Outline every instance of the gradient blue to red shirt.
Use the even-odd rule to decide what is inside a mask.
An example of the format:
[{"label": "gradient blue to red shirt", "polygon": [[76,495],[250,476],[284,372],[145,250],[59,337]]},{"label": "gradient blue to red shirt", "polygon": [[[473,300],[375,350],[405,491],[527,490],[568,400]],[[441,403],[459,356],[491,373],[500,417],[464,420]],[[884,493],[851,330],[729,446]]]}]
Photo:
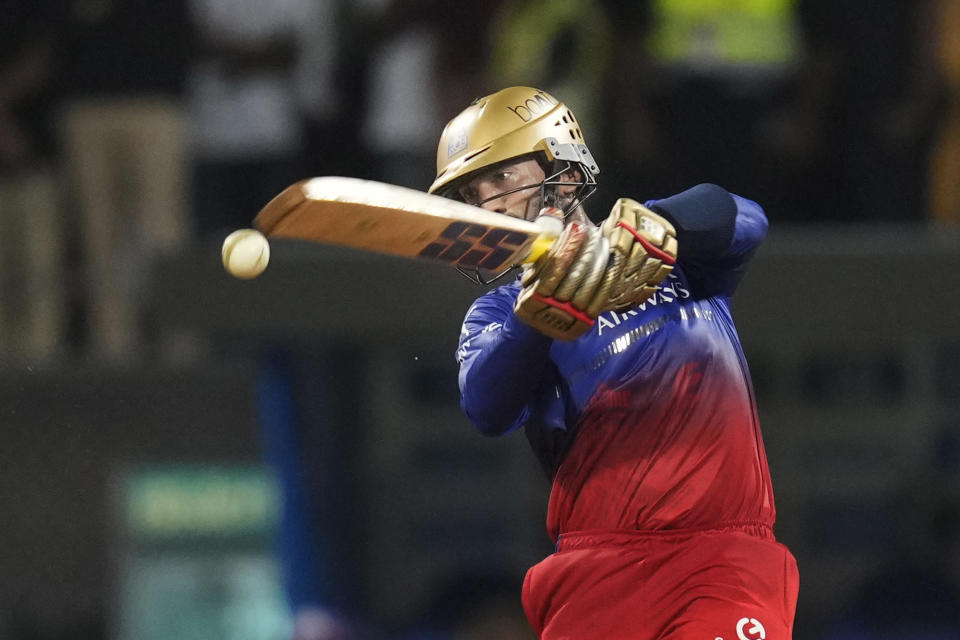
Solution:
[{"label": "gradient blue to red shirt", "polygon": [[[525,426],[538,456],[554,474],[547,528],[554,539],[565,532],[612,529],[649,531],[707,529],[746,524],[774,525],[775,512],[771,482],[748,370],[731,314],[730,301],[748,260],[766,233],[767,221],[762,209],[751,201],[722,192],[736,207],[731,236],[720,250],[681,240],[677,266],[655,297],[629,311],[603,313],[589,333],[572,342],[552,341],[520,322],[512,312],[520,282],[499,287],[478,299],[466,314],[459,345],[461,405],[478,430],[488,435],[499,435]],[[646,205],[659,211],[657,200]]]}]

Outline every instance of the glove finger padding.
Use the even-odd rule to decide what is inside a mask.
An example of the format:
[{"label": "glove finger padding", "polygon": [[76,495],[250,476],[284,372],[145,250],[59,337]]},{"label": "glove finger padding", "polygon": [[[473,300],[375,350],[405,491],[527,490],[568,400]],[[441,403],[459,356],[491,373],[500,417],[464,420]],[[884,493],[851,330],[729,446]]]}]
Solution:
[{"label": "glove finger padding", "polygon": [[583,225],[575,222],[567,225],[551,247],[547,254],[532,265],[525,265],[522,278],[522,283],[525,288],[536,281],[536,290],[539,295],[552,296],[566,275],[570,267],[577,258],[584,243],[587,238],[588,229]]},{"label": "glove finger padding", "polygon": [[585,308],[596,288],[607,262],[609,255],[609,243],[595,227],[586,227],[586,237],[576,259],[571,265],[567,273],[553,294],[556,299],[562,301],[571,301],[577,308]]},{"label": "glove finger padding", "polygon": [[611,287],[606,300],[595,300],[590,309],[598,308],[600,312],[619,309],[641,303],[656,292],[658,286],[671,272],[677,256],[676,230],[670,222],[632,199],[622,197],[614,205],[608,217],[601,226],[601,231],[609,240],[612,252],[622,257],[624,263],[621,273]]},{"label": "glove finger padding", "polygon": [[611,255],[608,239],[595,227],[573,222],[568,225],[547,254],[534,264],[525,266],[522,281],[523,287],[515,306],[515,312],[521,320],[548,336],[563,340],[572,340],[581,335],[594,324],[595,315],[590,315],[586,310],[600,288],[608,286],[608,279],[604,277],[608,261]]},{"label": "glove finger padding", "polygon": [[617,201],[608,217],[599,228],[575,222],[568,224],[548,252],[534,264],[525,266],[521,282],[523,287],[515,306],[516,315],[530,326],[555,339],[570,340],[577,338],[593,326],[596,317],[604,311],[620,309],[641,303],[655,293],[659,284],[670,274],[676,261],[677,249],[676,231],[669,221],[631,199],[622,198]]}]

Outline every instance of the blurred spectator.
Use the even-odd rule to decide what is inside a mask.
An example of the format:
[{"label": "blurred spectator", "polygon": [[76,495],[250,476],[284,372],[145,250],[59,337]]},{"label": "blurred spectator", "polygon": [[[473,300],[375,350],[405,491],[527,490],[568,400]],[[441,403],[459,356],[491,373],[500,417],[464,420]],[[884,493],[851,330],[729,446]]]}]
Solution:
[{"label": "blurred spectator", "polygon": [[933,23],[937,26],[938,56],[946,87],[945,109],[933,150],[930,187],[930,208],[933,219],[939,223],[956,225],[960,223],[960,3],[955,0],[937,0],[936,16]]},{"label": "blurred spectator", "polygon": [[[490,32],[492,50],[488,79],[491,92],[505,86],[531,86],[543,89],[554,95],[561,95],[577,116],[585,132],[598,130],[601,114],[604,71],[609,63],[618,64],[608,56],[611,40],[611,26],[602,3],[591,0],[505,0],[493,16]],[[601,140],[590,141],[591,148],[601,149]]]},{"label": "blurred spectator", "polygon": [[437,11],[442,10],[441,3],[428,0],[405,2],[390,0],[364,0],[358,19],[365,25],[368,64],[365,77],[365,97],[362,130],[364,153],[373,159],[364,176],[386,182],[423,190],[432,182],[435,150],[434,132],[443,126],[438,106],[441,93],[437,70],[439,40],[441,36],[442,20]]},{"label": "blurred spectator", "polygon": [[[502,86],[491,74],[492,49],[495,45],[494,21],[504,0],[489,0],[481,5],[468,5],[469,9],[459,5],[451,5],[440,0],[431,0],[434,7],[431,11],[435,21],[438,40],[437,58],[435,64],[438,76],[437,110],[443,125],[460,112],[465,104]],[[437,141],[439,128],[426,137]],[[488,89],[483,89],[484,78],[488,84]]]},{"label": "blurred spectator", "polygon": [[[272,3],[268,12],[258,0],[189,0],[190,14],[198,39],[198,54],[190,67],[188,83],[192,150],[194,165],[194,213],[201,239],[208,239],[248,225],[260,208],[285,187],[303,177],[301,166],[304,125],[300,104],[300,88],[296,75],[311,28],[319,22],[317,13],[324,5],[305,0],[282,0]],[[315,101],[323,97],[323,91],[313,87],[308,93]],[[313,106],[317,113],[329,107],[320,102]]]},{"label": "blurred spectator", "polygon": [[59,119],[64,166],[72,188],[67,203],[76,209],[87,289],[89,345],[95,355],[114,361],[127,361],[143,349],[137,298],[152,259],[160,252],[174,251],[190,240],[185,201],[187,163],[181,98],[185,63],[191,53],[183,0],[72,0],[58,5],[57,32],[58,55],[54,72],[62,109]]},{"label": "blurred spectator", "polygon": [[[599,188],[601,202],[611,203],[618,197],[653,197],[657,189],[653,178],[656,168],[655,147],[659,138],[651,99],[655,74],[644,40],[650,21],[650,1],[625,3],[616,0],[601,0],[611,25],[608,59],[602,76],[601,101],[599,107],[603,114],[593,135],[599,137],[597,159],[604,177]],[[592,148],[596,143],[592,140],[588,142]]]},{"label": "blurred spectator", "polygon": [[335,0],[313,0],[308,6],[308,11],[300,31],[301,37],[293,74],[304,137],[301,147],[303,156],[300,169],[304,176],[335,175],[356,176],[361,169],[362,158],[358,151],[362,92],[361,76],[365,67],[365,56],[359,53],[369,45],[360,33],[349,4]]},{"label": "blurred spectator", "polygon": [[818,171],[806,192],[817,192],[817,207],[805,206],[803,216],[806,220],[916,222],[926,218],[927,161],[942,92],[936,57],[935,1],[878,0],[867,10],[856,0],[803,0],[801,6],[806,27],[806,40],[809,50],[808,67],[787,135],[809,158]]},{"label": "blurred spectator", "polygon": [[[714,182],[763,203],[772,219],[780,215],[774,187],[778,173],[786,168],[765,158],[764,126],[768,118],[783,104],[802,55],[797,10],[794,0],[765,0],[747,3],[730,0],[706,3],[689,0],[652,0],[632,8],[608,2],[617,30],[613,40],[615,53],[606,87],[607,111],[613,115],[604,134],[612,150],[612,161],[601,162],[601,167],[616,164],[622,173],[611,177],[624,195],[640,191],[650,197],[674,192],[700,182]],[[629,73],[622,72],[629,60]]]},{"label": "blurred spectator", "polygon": [[477,78],[484,78],[489,72],[491,22],[501,0],[494,0],[475,6],[452,5],[442,0],[363,0],[361,13],[357,15],[368,61],[365,71],[363,132],[364,154],[374,157],[373,166],[367,166],[365,176],[424,190],[434,179],[437,131],[460,110],[461,105],[477,97]]},{"label": "blurred spectator", "polygon": [[53,152],[53,143],[45,115],[49,114],[51,74],[54,62],[54,30],[51,20],[56,17],[49,3],[40,2],[27,4],[14,0],[3,0],[0,4],[4,19],[0,24],[0,167],[6,174],[49,160]]},{"label": "blurred spectator", "polygon": [[49,122],[52,99],[52,74],[54,63],[54,34],[51,8],[46,2],[27,3],[5,0],[0,3],[0,100],[0,224],[4,230],[0,237],[0,354],[26,360],[32,363],[47,362],[62,354],[67,322],[68,292],[65,280],[66,228],[61,213],[53,143]]}]

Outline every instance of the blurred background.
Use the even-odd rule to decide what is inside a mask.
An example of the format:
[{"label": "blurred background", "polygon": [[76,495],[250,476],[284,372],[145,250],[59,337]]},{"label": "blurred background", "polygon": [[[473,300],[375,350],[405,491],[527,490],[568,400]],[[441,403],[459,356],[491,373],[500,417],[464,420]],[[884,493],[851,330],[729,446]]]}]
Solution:
[{"label": "blurred background", "polygon": [[265,640],[529,638],[518,601],[523,573],[552,549],[543,524],[549,486],[521,436],[490,440],[475,436],[459,412],[454,355],[461,317],[479,290],[452,270],[357,253],[278,243],[268,272],[253,282],[232,281],[219,266],[220,243],[286,185],[313,175],[349,175],[426,189],[433,177],[436,141],[444,124],[475,98],[516,83],[547,89],[572,108],[601,167],[600,190],[587,207],[598,220],[616,197],[657,198],[708,180],[764,204],[772,226],[733,309],[751,363],[779,507],[777,533],[800,561],[801,588],[795,638],[960,638],[960,3],[955,0],[488,0],[482,4],[415,0],[3,0],[0,4],[0,566],[0,637],[4,640]]}]

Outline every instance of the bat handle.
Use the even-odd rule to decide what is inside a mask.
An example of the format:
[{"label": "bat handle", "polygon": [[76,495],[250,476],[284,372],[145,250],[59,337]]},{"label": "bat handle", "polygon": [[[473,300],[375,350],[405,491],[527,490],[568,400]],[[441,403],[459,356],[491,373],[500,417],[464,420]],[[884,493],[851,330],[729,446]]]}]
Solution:
[{"label": "bat handle", "polygon": [[524,263],[534,263],[541,257],[548,252],[556,239],[556,236],[552,234],[542,234],[535,238],[534,240],[529,253],[523,260]]},{"label": "bat handle", "polygon": [[530,252],[523,262],[526,263],[534,263],[550,249],[556,239],[562,232],[564,224],[562,217],[548,213],[544,213],[537,218],[535,222],[543,231],[533,242]]}]

